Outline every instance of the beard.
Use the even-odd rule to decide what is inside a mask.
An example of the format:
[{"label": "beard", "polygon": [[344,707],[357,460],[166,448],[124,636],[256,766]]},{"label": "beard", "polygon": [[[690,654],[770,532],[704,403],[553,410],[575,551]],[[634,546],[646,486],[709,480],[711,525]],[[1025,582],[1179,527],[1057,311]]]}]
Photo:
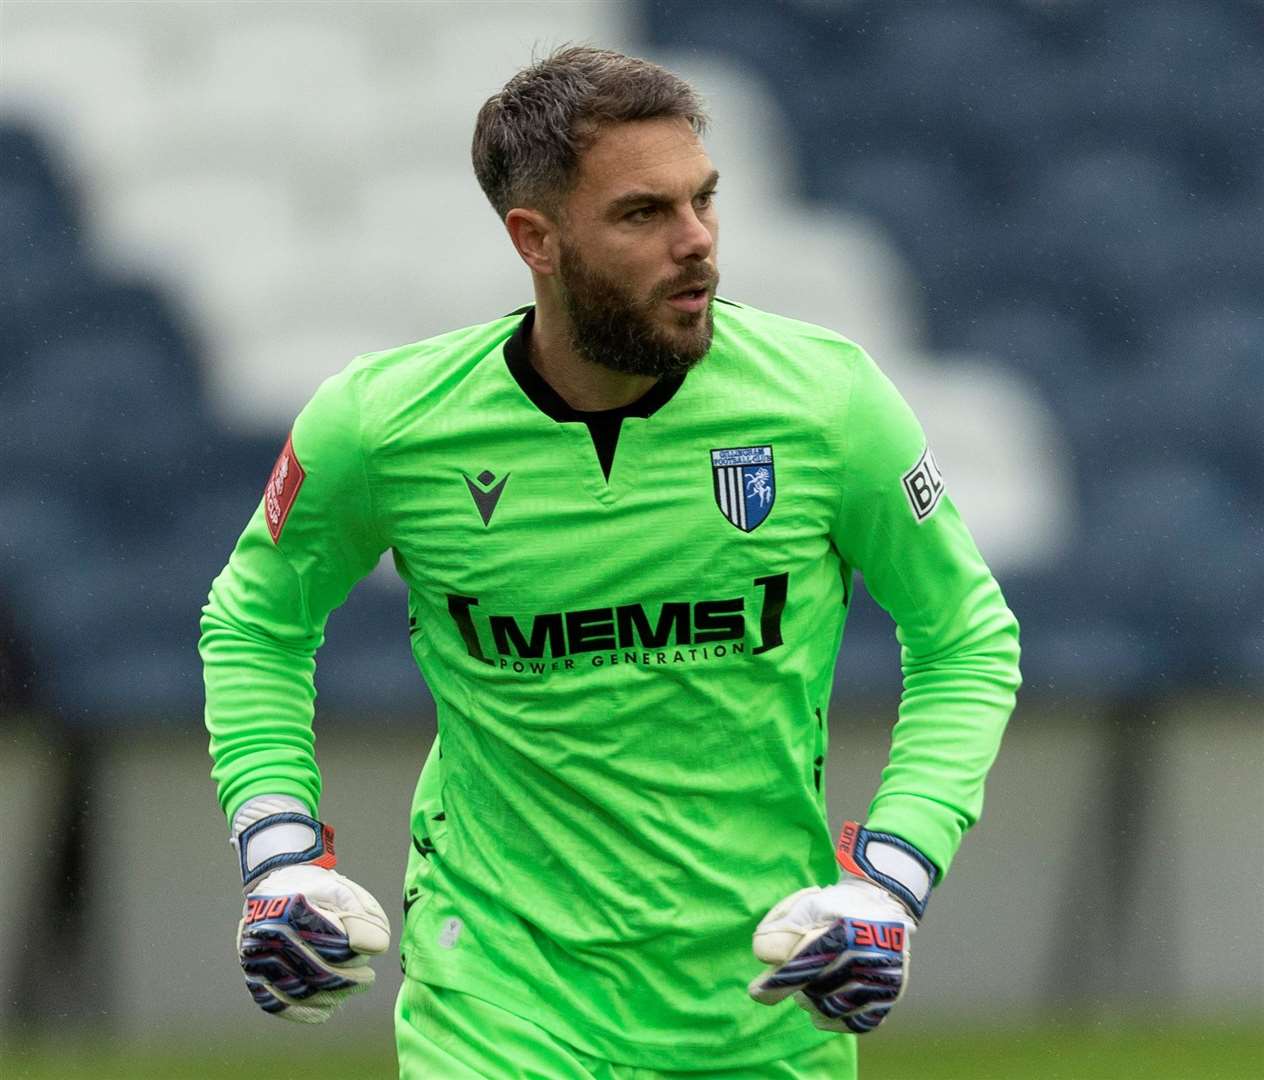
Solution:
[{"label": "beard", "polygon": [[[719,276],[710,266],[700,265],[655,288],[646,301],[639,301],[631,290],[589,265],[574,247],[562,243],[559,270],[562,298],[570,319],[572,348],[585,360],[625,374],[656,376],[683,375],[700,361],[710,349],[713,332],[712,305]],[[654,317],[665,299],[690,288],[706,288],[709,300],[702,311],[694,313],[671,310],[671,326],[664,328]]]}]

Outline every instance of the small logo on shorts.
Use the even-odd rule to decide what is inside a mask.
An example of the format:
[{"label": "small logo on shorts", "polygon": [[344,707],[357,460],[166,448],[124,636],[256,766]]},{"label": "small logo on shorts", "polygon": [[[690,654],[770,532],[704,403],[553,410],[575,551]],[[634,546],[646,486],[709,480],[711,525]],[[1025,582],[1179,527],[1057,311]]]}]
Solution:
[{"label": "small logo on shorts", "polygon": [[437,939],[440,947],[447,949],[453,949],[457,944],[463,928],[461,919],[453,917],[445,921]]}]

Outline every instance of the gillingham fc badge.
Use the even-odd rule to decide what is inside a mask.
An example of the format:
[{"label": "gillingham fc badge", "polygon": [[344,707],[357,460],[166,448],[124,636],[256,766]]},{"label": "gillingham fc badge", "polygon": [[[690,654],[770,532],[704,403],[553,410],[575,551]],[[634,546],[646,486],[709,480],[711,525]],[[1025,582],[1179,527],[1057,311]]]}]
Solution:
[{"label": "gillingham fc badge", "polygon": [[751,532],[767,518],[775,500],[775,477],[771,445],[752,447],[712,450],[711,455],[715,500],[721,512],[729,522],[744,532]]}]

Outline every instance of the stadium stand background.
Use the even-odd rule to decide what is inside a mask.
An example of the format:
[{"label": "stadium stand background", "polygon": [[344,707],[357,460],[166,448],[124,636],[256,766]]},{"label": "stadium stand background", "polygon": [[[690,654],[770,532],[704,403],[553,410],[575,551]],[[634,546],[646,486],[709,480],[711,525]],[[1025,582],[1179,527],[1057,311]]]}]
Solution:
[{"label": "stadium stand background", "polygon": [[[1144,889],[1156,856],[1189,873],[1213,867],[1236,883],[1219,914],[1239,926],[1261,927],[1259,679],[1264,672],[1264,422],[1264,8],[1252,2],[909,2],[456,4],[124,4],[5,1],[0,7],[0,655],[5,832],[36,830],[0,886],[0,927],[16,927],[55,881],[59,960],[50,967],[6,933],[0,960],[0,1023],[39,1025],[71,999],[110,996],[109,1022],[131,1032],[194,1014],[244,1016],[250,1003],[231,983],[231,869],[206,772],[195,645],[198,608],[257,497],[290,420],[320,380],[357,355],[514,309],[530,288],[469,172],[468,145],[475,109],[537,47],[586,39],[653,56],[695,79],[714,105],[712,152],[722,172],[724,293],[838,328],[866,346],[915,403],[962,506],[1023,624],[1026,691],[980,827],[939,907],[967,939],[983,929],[976,900],[1003,881],[1011,935],[1038,911],[1044,929],[1002,989],[1017,1010],[1067,998],[1061,965],[1129,973],[1136,995],[1170,959],[1147,948],[1147,934],[1178,941],[1185,1004],[1213,991],[1259,1005],[1260,935],[1244,930],[1226,960],[1200,962],[1179,918]],[[388,573],[377,573],[332,618],[318,678],[322,757],[345,851],[371,865],[386,903],[398,887],[408,782],[433,731],[429,702],[408,655],[403,595]],[[834,707],[831,783],[862,813],[898,693],[898,656],[885,615],[861,601],[850,622]],[[145,964],[143,898],[153,875],[199,884],[200,962],[226,979],[191,1002]],[[952,982],[971,961],[928,929],[918,993],[928,1011],[963,1008]],[[1071,946],[1050,936],[1078,901],[1119,914]],[[1204,822],[1252,855],[1224,869],[1199,841]],[[352,804],[357,782],[389,792],[379,818]],[[1073,841],[1096,828],[1109,839],[1076,860]],[[107,916],[119,925],[111,941],[89,932]]]}]

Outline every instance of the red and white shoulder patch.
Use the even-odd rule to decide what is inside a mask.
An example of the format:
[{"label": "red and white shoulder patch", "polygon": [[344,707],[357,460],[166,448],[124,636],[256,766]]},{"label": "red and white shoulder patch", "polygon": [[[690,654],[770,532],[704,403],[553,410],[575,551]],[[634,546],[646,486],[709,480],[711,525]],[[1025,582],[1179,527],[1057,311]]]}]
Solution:
[{"label": "red and white shoulder patch", "polygon": [[305,472],[294,453],[291,434],[287,439],[282,451],[275,464],[264,491],[264,510],[268,528],[274,542],[278,542],[287,519],[305,477]]}]

